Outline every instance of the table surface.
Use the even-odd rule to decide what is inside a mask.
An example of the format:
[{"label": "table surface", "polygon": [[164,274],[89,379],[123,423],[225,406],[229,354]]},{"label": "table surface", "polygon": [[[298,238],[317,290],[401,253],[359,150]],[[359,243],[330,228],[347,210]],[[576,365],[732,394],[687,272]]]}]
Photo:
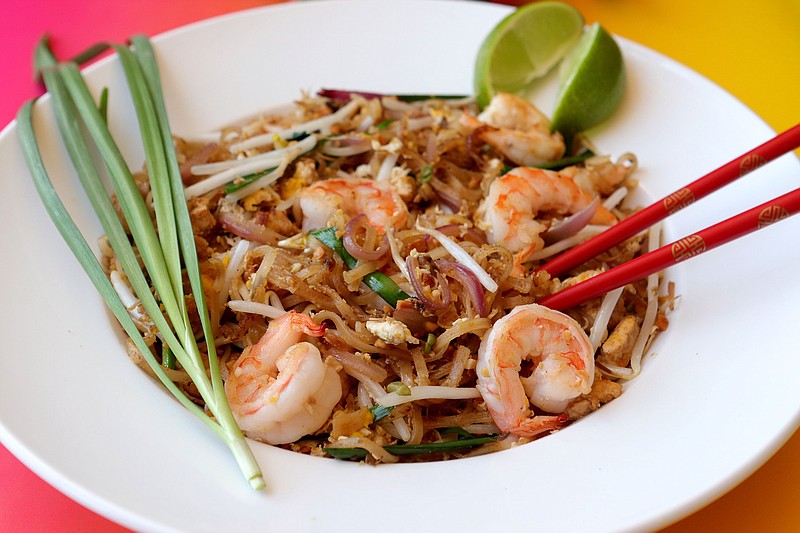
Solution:
[{"label": "table surface", "polygon": [[[776,132],[790,128],[800,119],[800,3],[796,0],[771,0],[755,3],[748,0],[567,0],[583,13],[588,22],[600,21],[607,29],[665,54],[690,67],[722,86],[763,118]],[[4,73],[4,86],[0,96],[0,126],[11,122],[20,104],[40,91],[31,78],[31,52],[37,39],[46,31],[52,35],[55,52],[61,57],[67,57],[100,40],[121,41],[135,33],[155,34],[215,15],[278,2],[274,0],[132,0],[67,2],[56,0],[29,0],[25,2],[3,1],[0,11],[0,72]],[[736,488],[701,510],[666,528],[662,533],[678,533],[735,530],[739,532],[800,532],[800,509],[795,500],[800,491],[800,431],[796,433],[769,461]],[[9,533],[45,531],[52,533],[86,531],[105,533],[128,531],[85,508],[46,484],[0,445],[0,530]],[[504,0],[505,4],[518,5],[524,2]]]}]

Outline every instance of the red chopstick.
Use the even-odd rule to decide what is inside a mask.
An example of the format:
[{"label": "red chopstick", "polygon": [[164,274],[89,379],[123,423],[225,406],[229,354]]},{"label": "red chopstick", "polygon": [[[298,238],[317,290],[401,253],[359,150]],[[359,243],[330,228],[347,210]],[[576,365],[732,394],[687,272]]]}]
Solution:
[{"label": "red chopstick", "polygon": [[700,231],[657,249],[547,297],[536,303],[558,310],[565,310],[608,292],[705,252],[747,234],[765,227],[800,212],[800,188],[790,192]]},{"label": "red chopstick", "polygon": [[536,271],[547,271],[553,276],[557,276],[583,263],[700,199],[745,175],[781,155],[800,147],[800,123],[759,146],[745,153],[724,165],[656,202],[603,232],[539,267]]}]

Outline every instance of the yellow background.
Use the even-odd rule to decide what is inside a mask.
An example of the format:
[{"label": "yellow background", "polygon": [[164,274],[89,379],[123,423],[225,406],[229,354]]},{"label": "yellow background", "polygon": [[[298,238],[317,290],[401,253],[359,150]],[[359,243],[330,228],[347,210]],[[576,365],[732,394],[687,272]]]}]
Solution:
[{"label": "yellow background", "polygon": [[[566,0],[583,13],[588,23],[598,21],[610,31],[656,50],[688,66],[723,87],[764,119],[778,133],[800,122],[800,0]],[[797,432],[767,463],[736,488],[710,505],[666,529],[662,533],[714,532],[718,531],[788,533],[800,533],[800,432]],[[800,185],[799,175],[787,178],[787,184]],[[742,420],[742,431],[747,432],[747,420]]]}]

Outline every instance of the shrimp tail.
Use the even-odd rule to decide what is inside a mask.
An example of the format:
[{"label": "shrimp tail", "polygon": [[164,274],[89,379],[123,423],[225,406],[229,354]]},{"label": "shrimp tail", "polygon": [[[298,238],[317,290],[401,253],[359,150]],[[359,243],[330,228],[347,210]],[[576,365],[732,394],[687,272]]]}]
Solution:
[{"label": "shrimp tail", "polygon": [[537,416],[525,419],[515,428],[511,430],[513,434],[524,437],[533,437],[545,433],[560,429],[565,426],[569,419],[568,415],[564,413],[557,415],[553,415]]},{"label": "shrimp tail", "polygon": [[310,316],[292,311],[290,311],[290,317],[289,319],[292,327],[295,331],[302,332],[308,335],[316,337],[321,337],[325,334],[326,328],[324,323],[317,324]]}]

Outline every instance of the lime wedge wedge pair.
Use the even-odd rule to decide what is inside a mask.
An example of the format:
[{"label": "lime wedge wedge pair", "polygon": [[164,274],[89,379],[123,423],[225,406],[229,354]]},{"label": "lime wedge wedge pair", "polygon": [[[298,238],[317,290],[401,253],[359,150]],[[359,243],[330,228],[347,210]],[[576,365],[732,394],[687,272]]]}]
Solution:
[{"label": "lime wedge wedge pair", "polygon": [[525,5],[515,11],[500,22],[482,43],[475,63],[474,84],[478,105],[483,108],[497,91],[519,92],[561,62],[559,87],[550,128],[569,135],[589,129],[610,117],[620,105],[624,91],[626,78],[623,57],[615,40],[597,22],[585,29],[583,16],[573,7],[561,2],[544,1]]}]

